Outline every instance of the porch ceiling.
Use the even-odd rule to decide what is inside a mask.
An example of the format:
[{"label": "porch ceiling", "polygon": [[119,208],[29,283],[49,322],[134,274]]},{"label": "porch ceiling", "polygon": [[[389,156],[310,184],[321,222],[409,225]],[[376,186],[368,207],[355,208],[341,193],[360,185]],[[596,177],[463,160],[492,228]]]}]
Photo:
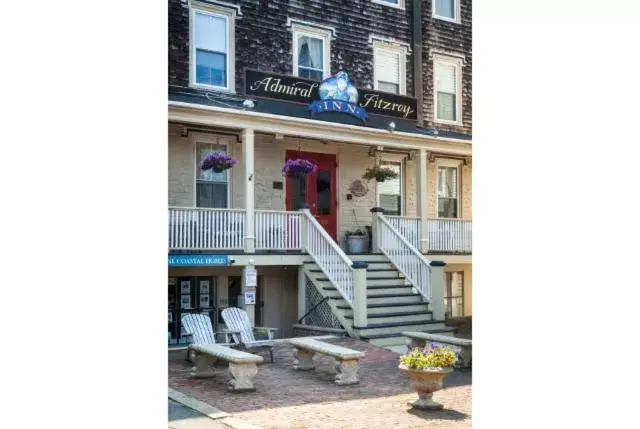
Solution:
[{"label": "porch ceiling", "polygon": [[434,137],[416,133],[394,132],[372,128],[316,120],[263,113],[173,101],[169,101],[168,121],[217,127],[230,128],[239,130],[248,128],[261,132],[336,141],[391,148],[416,150],[423,149],[434,152],[471,156],[471,141],[442,137]]}]

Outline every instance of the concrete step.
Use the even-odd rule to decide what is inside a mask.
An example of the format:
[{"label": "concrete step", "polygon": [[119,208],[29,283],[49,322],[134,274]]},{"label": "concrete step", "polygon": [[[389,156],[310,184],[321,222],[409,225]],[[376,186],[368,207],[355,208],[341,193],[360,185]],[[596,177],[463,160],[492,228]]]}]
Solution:
[{"label": "concrete step", "polygon": [[387,336],[385,337],[375,338],[367,341],[372,344],[379,347],[404,347],[403,354],[406,352],[406,348],[408,340],[406,337],[400,336]]},{"label": "concrete step", "polygon": [[[399,333],[387,334],[375,334],[371,335],[364,334],[360,335],[360,339],[367,341],[374,345],[382,347],[391,346],[407,345],[409,343],[409,339],[403,336]],[[432,324],[429,330],[419,330],[422,332],[427,332],[435,334],[454,336],[455,328],[445,326],[443,322],[442,324]]]},{"label": "concrete step", "polygon": [[[414,305],[408,304],[402,304],[392,305],[388,304],[372,304],[367,305],[367,311],[368,315],[391,313],[400,313],[427,312],[431,313],[427,304],[418,304]],[[353,314],[353,310],[348,306],[339,306],[338,309],[343,312],[345,316]]]},{"label": "concrete step", "polygon": [[[368,325],[384,323],[417,322],[430,322],[432,319],[432,314],[429,312],[421,312],[407,313],[394,313],[372,314],[368,313],[367,320]],[[345,315],[345,319],[353,319],[352,315],[349,316]]]},{"label": "concrete step", "polygon": [[446,328],[443,321],[439,321],[429,320],[431,321],[411,322],[374,323],[368,323],[366,328],[361,328],[355,327],[360,337],[369,337],[379,335],[381,336],[393,334],[399,334],[405,331],[414,331],[429,332],[440,329]]}]

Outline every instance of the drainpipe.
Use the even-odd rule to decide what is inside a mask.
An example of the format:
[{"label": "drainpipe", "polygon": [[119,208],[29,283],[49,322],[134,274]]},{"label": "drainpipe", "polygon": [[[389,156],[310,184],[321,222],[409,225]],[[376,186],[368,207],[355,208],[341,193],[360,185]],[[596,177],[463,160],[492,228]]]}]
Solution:
[{"label": "drainpipe", "polygon": [[412,7],[413,29],[412,33],[413,67],[414,96],[417,98],[417,126],[422,128],[424,123],[423,118],[423,79],[422,56],[422,12],[421,1],[417,0],[412,0]]}]

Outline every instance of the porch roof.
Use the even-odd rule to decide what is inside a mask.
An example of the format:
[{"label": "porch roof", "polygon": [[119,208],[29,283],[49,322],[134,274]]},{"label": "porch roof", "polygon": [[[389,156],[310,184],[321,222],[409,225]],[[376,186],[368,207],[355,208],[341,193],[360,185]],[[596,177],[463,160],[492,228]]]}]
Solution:
[{"label": "porch roof", "polygon": [[326,123],[353,125],[363,128],[387,130],[388,123],[392,121],[396,124],[395,132],[408,133],[426,137],[452,139],[463,141],[471,143],[472,136],[467,134],[438,130],[436,135],[436,129],[417,127],[415,121],[406,120],[399,118],[370,114],[366,124],[362,124],[358,119],[349,115],[332,112],[325,113],[311,117],[307,105],[292,102],[263,99],[257,99],[234,94],[230,94],[213,91],[204,91],[192,88],[169,86],[169,101],[232,109],[247,111],[242,104],[246,98],[250,98],[254,103],[254,107],[249,111],[261,113],[314,120]]}]

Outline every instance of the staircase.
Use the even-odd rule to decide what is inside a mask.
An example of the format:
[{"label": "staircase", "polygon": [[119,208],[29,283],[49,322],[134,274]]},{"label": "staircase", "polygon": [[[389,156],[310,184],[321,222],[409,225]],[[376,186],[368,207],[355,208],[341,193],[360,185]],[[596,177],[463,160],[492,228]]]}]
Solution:
[{"label": "staircase", "polygon": [[446,327],[443,320],[434,320],[428,305],[421,296],[389,261],[387,257],[381,254],[368,254],[364,255],[348,255],[354,261],[362,261],[367,263],[367,327],[353,326],[353,310],[336,289],[327,279],[316,263],[311,260],[304,263],[305,274],[323,297],[328,297],[327,304],[350,336],[368,341],[377,346],[388,347],[406,345],[406,340],[400,332],[409,331],[416,331],[445,334],[453,334],[455,328]]}]

